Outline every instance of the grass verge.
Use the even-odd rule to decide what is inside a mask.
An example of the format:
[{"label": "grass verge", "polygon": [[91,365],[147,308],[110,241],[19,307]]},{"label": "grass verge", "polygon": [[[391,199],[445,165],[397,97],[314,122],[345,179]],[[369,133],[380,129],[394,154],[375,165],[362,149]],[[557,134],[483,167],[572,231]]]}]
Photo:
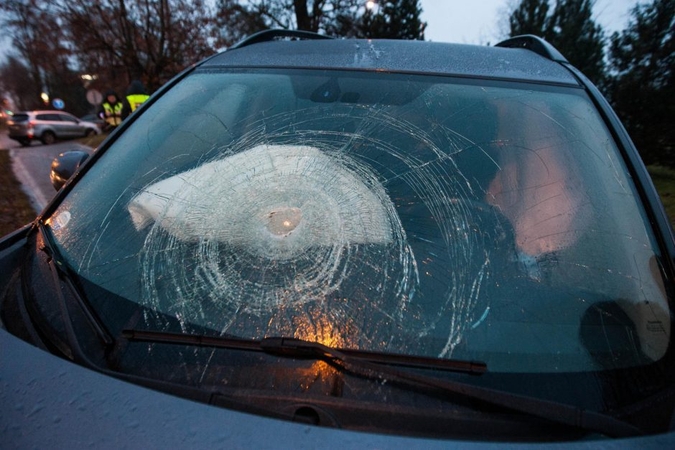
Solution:
[{"label": "grass verge", "polygon": [[32,221],[36,216],[27,195],[23,191],[20,184],[16,179],[12,170],[9,150],[0,149],[0,236],[3,236],[15,230]]},{"label": "grass verge", "polygon": [[92,148],[96,148],[101,144],[103,140],[108,137],[108,133],[103,133],[101,134],[92,136],[79,139],[77,139],[77,142],[90,147]]},{"label": "grass verge", "polygon": [[648,166],[647,168],[654,184],[658,192],[665,209],[670,219],[671,224],[675,229],[675,169],[668,168],[661,166]]}]

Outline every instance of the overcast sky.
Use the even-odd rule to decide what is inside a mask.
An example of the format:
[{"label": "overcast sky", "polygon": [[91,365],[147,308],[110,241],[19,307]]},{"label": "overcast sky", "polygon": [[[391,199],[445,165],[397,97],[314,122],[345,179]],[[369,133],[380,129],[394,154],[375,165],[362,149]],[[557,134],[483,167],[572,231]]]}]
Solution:
[{"label": "overcast sky", "polygon": [[[476,44],[496,43],[508,34],[508,16],[514,5],[520,4],[520,0],[421,0],[421,6],[423,10],[422,19],[427,22],[427,28],[425,34],[425,39],[439,42],[448,42]],[[592,17],[606,30],[608,35],[615,31],[620,31],[624,29],[631,9],[638,3],[645,3],[645,0],[596,0]]]}]

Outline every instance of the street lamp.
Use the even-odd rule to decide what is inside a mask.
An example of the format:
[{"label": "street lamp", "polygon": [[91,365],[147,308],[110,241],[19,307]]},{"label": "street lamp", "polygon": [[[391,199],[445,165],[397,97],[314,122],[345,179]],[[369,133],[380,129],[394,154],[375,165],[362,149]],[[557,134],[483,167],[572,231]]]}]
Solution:
[{"label": "street lamp", "polygon": [[88,73],[80,75],[80,77],[83,83],[85,89],[89,87],[90,84],[94,81],[98,79],[98,75],[94,74],[86,74]]},{"label": "street lamp", "polygon": [[46,92],[42,92],[40,96],[45,105],[49,104],[49,96]]}]

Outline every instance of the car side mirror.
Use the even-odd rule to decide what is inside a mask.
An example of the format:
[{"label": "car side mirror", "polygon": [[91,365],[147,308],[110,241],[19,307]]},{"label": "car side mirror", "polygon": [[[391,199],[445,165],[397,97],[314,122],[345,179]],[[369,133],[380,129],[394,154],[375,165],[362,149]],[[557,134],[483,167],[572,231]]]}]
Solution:
[{"label": "car side mirror", "polygon": [[79,168],[89,156],[89,153],[79,150],[72,150],[60,154],[51,162],[50,180],[53,187],[58,191],[72,176]]}]

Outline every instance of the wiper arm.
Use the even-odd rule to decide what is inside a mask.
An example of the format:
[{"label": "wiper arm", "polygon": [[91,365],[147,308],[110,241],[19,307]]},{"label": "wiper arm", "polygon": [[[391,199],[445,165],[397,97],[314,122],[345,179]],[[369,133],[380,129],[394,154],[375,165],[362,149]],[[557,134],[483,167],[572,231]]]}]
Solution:
[{"label": "wiper arm", "polygon": [[612,437],[624,437],[639,436],[644,434],[639,428],[608,415],[593,411],[586,410],[567,404],[531,397],[450,380],[444,380],[415,372],[403,371],[387,366],[380,365],[349,355],[345,351],[332,348],[318,343],[289,338],[267,338],[260,341],[260,346],[265,352],[281,356],[294,357],[313,357],[332,360],[342,365],[346,369],[365,376],[405,385],[414,385],[433,388],[446,393],[457,394],[473,400],[479,400],[488,404],[505,408],[557,423],[603,434]]},{"label": "wiper arm", "polygon": [[501,407],[560,424],[595,432],[611,437],[630,437],[644,434],[639,428],[608,415],[598,412],[585,410],[571,405],[450,380],[445,380],[415,372],[397,370],[393,365],[476,373],[484,373],[487,369],[484,363],[435,359],[383,353],[369,352],[333,348],[319,343],[284,337],[271,337],[260,340],[249,340],[225,336],[208,336],[133,330],[122,330],[123,337],[133,341],[140,341],[203,346],[264,352],[270,354],[284,357],[322,359],[341,365],[344,369],[368,378],[397,383],[404,386],[433,388],[446,394],[456,394],[472,400],[478,400],[490,405]]},{"label": "wiper arm", "polygon": [[73,281],[74,277],[68,265],[64,263],[45,228],[45,225],[39,220],[37,225],[41,240],[41,244],[39,250],[47,256],[47,263],[50,267],[54,288],[64,322],[67,336],[70,343],[80,356],[85,359],[78,343],[75,332],[73,328],[71,316],[69,312],[67,302],[61,289],[61,282],[65,283],[68,289],[75,299],[82,313],[89,323],[94,331],[101,341],[105,348],[110,348],[114,341],[92,306],[86,298],[81,294]]}]

